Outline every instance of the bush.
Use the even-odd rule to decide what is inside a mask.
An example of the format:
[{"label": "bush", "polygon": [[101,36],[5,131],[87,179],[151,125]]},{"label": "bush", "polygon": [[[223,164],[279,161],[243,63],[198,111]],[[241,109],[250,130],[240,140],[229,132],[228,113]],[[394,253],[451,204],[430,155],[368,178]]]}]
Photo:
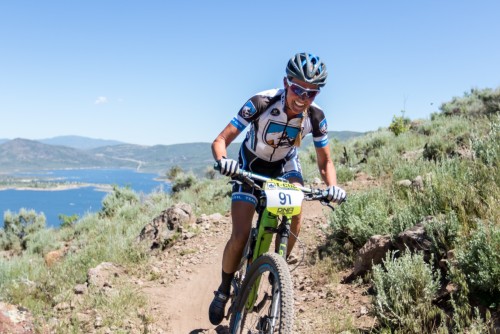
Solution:
[{"label": "bush", "polygon": [[474,135],[471,140],[471,146],[474,152],[476,158],[485,164],[492,167],[498,167],[500,164],[500,117],[498,117],[490,123],[490,128],[488,133],[484,138],[479,135]]},{"label": "bush", "polygon": [[463,97],[455,97],[449,102],[442,104],[440,108],[443,114],[448,117],[461,115],[466,116],[474,116],[498,114],[500,111],[500,87],[494,90],[490,89],[485,89],[481,90],[472,88],[470,92],[465,92]]},{"label": "bush", "polygon": [[115,186],[113,188],[113,192],[107,195],[104,199],[102,203],[102,208],[98,215],[102,218],[109,218],[113,217],[120,208],[128,205],[129,206],[139,203],[139,199],[136,193],[131,189],[127,187],[124,188]]},{"label": "bush", "polygon": [[395,253],[387,254],[386,258],[382,265],[375,265],[373,269],[373,283],[375,291],[374,310],[382,325],[386,326],[397,332],[406,333],[430,333],[442,326],[444,314],[439,308],[433,305],[433,301],[437,294],[439,287],[440,276],[438,272],[434,273],[432,266],[425,263],[422,255],[406,252],[399,258],[395,258]]},{"label": "bush", "polygon": [[447,214],[436,217],[429,221],[425,225],[425,230],[426,234],[432,242],[431,251],[437,261],[446,257],[448,251],[453,250],[457,242],[461,227],[457,217],[454,211],[452,211]]},{"label": "bush", "polygon": [[410,128],[411,120],[407,118],[404,117],[404,111],[402,111],[403,115],[398,117],[394,115],[392,122],[389,126],[389,130],[397,136],[408,131]]},{"label": "bush", "polygon": [[390,206],[387,194],[382,190],[378,189],[374,189],[368,192],[360,194],[355,194],[349,197],[347,202],[336,208],[330,218],[330,227],[333,233],[330,237],[342,246],[347,242],[351,243],[354,251],[360,249],[371,236],[377,234],[387,234],[390,230],[390,220],[388,212]]},{"label": "bush", "polygon": [[0,230],[0,248],[6,250],[11,250],[20,251],[26,249],[30,238],[35,233],[45,228],[46,220],[44,213],[38,214],[33,210],[27,210],[23,208],[17,214],[7,211],[4,214],[4,226],[3,230]]},{"label": "bush", "polygon": [[177,175],[177,176],[172,183],[172,191],[174,194],[190,188],[196,183],[196,177],[195,175],[191,173],[187,174],[181,173],[183,174]]},{"label": "bush", "polygon": [[461,245],[456,251],[458,265],[465,274],[468,285],[473,293],[480,296],[487,305],[485,306],[497,307],[500,299],[500,227],[496,226],[492,223],[478,222],[476,229],[472,231],[470,235],[461,237],[458,244]]}]

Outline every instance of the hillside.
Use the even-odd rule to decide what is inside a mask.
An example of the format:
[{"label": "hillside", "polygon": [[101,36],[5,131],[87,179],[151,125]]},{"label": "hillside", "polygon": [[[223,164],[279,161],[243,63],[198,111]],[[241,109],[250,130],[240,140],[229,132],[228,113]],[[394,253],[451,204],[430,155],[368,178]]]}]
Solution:
[{"label": "hillside", "polygon": [[63,146],[86,150],[106,146],[119,145],[124,143],[116,140],[98,139],[79,136],[58,136],[58,137],[36,140],[42,143],[50,145]]},{"label": "hillside", "polygon": [[13,140],[7,141],[0,145],[0,171],[31,170],[35,170],[55,168],[81,168],[104,167],[131,167],[135,166],[131,162],[116,160],[111,158],[64,146],[57,146],[44,144],[36,141],[18,138]]},{"label": "hillside", "polygon": [[[193,143],[147,146],[123,143],[115,141],[95,139],[76,136],[66,136],[38,141],[20,139],[8,140],[0,144],[0,172],[5,172],[47,169],[68,168],[135,168],[144,171],[163,174],[174,166],[179,166],[186,171],[191,171],[198,175],[202,175],[207,167],[212,163],[211,143]],[[341,132],[331,132],[329,137],[343,140],[360,135],[362,133],[343,131]],[[240,143],[235,143],[228,148],[228,157],[237,158]],[[312,146],[312,139],[309,135],[304,141],[304,147]]]},{"label": "hillside", "polygon": [[[300,241],[293,252],[304,249],[303,261],[298,260],[298,268],[290,264],[294,286],[296,333],[498,333],[500,329],[500,172],[500,88],[495,90],[474,90],[441,106],[441,113],[431,115],[430,120],[411,120],[396,116],[389,126],[340,145],[331,145],[333,156],[339,161],[336,165],[338,182],[348,193],[348,201],[327,212],[319,205],[305,204]],[[59,229],[44,229],[44,216],[31,213],[7,216],[8,223],[0,235],[0,300],[8,302],[10,308],[30,314],[38,332],[71,333],[225,333],[227,321],[215,328],[207,323],[207,308],[220,272],[220,253],[231,231],[229,212],[231,200],[228,178],[214,175],[194,178],[180,171],[172,182],[177,191],[140,195],[127,188],[116,189],[105,198],[100,212],[83,217],[77,223],[69,221]],[[317,170],[315,158],[305,151],[303,170]],[[317,171],[307,175],[307,183],[318,177]]]}]

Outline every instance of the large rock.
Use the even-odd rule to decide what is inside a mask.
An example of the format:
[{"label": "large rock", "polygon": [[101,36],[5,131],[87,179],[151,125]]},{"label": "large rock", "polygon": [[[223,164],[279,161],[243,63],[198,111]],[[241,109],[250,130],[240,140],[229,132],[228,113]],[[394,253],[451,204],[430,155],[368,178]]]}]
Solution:
[{"label": "large rock", "polygon": [[190,205],[183,203],[179,203],[161,212],[160,215],[153,219],[153,221],[145,226],[138,237],[139,241],[146,241],[150,242],[150,248],[153,249],[159,248],[164,249],[169,245],[177,233],[181,233],[184,225],[189,225],[194,223],[194,216]]},{"label": "large rock", "polygon": [[402,252],[408,250],[412,252],[422,252],[424,255],[424,260],[428,261],[430,258],[430,254],[432,243],[427,236],[425,230],[425,222],[422,222],[409,229],[402,232],[398,234],[394,241],[394,246]]},{"label": "large rock", "polygon": [[87,280],[88,286],[98,287],[99,289],[112,288],[113,279],[117,278],[124,275],[124,271],[123,268],[115,264],[108,262],[103,262],[96,267],[88,270],[87,275]]},{"label": "large rock", "polygon": [[382,263],[383,259],[384,259],[386,254],[393,246],[391,239],[389,235],[373,235],[358,252],[354,266],[354,268],[348,276],[344,278],[343,282],[347,283],[352,281],[357,277],[363,275],[371,269],[373,265]]},{"label": "large rock", "polygon": [[34,329],[33,320],[31,314],[27,309],[2,302],[0,302],[0,333],[19,334],[28,334],[35,333]]},{"label": "large rock", "polygon": [[425,229],[425,224],[434,218],[431,216],[425,218],[422,222],[398,234],[393,241],[389,235],[373,235],[358,252],[353,269],[350,274],[343,279],[343,283],[348,283],[372,269],[373,265],[382,263],[388,251],[393,250],[416,252],[422,252],[424,256],[424,261],[429,261],[431,257],[431,249],[432,243],[426,234]]}]

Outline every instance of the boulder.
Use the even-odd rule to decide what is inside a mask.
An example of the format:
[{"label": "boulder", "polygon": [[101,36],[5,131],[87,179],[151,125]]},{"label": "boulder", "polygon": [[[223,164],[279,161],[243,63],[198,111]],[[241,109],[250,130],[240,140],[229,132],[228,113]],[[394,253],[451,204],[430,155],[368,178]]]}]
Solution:
[{"label": "boulder", "polygon": [[124,275],[124,271],[123,268],[115,264],[108,262],[103,262],[96,267],[88,270],[87,275],[87,282],[89,287],[91,286],[96,287],[100,289],[108,288],[112,288],[113,279]]},{"label": "boulder", "polygon": [[424,260],[428,261],[430,258],[430,252],[432,244],[428,238],[425,232],[425,223],[422,222],[409,229],[402,232],[398,234],[394,241],[394,246],[398,249],[403,252],[407,250],[414,252],[423,252],[424,256]]},{"label": "boulder", "polygon": [[194,223],[194,217],[191,206],[184,203],[179,203],[161,212],[159,216],[155,217],[152,222],[146,225],[142,230],[138,238],[138,242],[146,241],[150,243],[150,249],[155,249],[159,248],[164,249],[169,245],[177,233],[181,233],[184,225],[189,225]]},{"label": "boulder", "polygon": [[348,276],[344,278],[343,282],[347,283],[352,281],[357,277],[363,275],[370,270],[374,264],[381,264],[386,254],[393,246],[391,239],[389,235],[374,235],[367,241],[363,247],[359,250],[355,261],[354,268]]},{"label": "boulder", "polygon": [[31,313],[27,309],[17,306],[5,303],[0,301],[0,333],[19,334],[28,334],[35,333],[34,328],[33,319]]}]

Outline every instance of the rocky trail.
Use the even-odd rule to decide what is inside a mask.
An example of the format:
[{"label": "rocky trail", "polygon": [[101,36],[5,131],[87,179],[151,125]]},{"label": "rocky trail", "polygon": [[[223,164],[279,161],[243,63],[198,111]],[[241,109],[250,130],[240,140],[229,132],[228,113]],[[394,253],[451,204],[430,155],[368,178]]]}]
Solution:
[{"label": "rocky trail", "polygon": [[[146,295],[153,320],[153,332],[181,334],[208,333],[223,333],[227,331],[228,321],[224,320],[219,326],[212,326],[208,319],[208,308],[213,296],[213,290],[217,288],[220,281],[220,271],[222,251],[231,231],[230,218],[221,216],[216,219],[197,220],[202,233],[187,236],[167,250],[155,254],[151,262],[151,271],[157,274],[156,280],[145,280],[140,284],[142,291]],[[353,284],[328,283],[325,275],[312,265],[310,259],[314,257],[317,247],[326,238],[320,227],[326,224],[324,208],[319,203],[305,202],[303,221],[300,241],[293,251],[297,263],[290,263],[294,285],[295,313],[295,333],[330,333],[341,332],[345,322],[350,323],[353,328],[368,329],[374,325],[374,319],[369,315],[370,301],[366,286]]]}]

